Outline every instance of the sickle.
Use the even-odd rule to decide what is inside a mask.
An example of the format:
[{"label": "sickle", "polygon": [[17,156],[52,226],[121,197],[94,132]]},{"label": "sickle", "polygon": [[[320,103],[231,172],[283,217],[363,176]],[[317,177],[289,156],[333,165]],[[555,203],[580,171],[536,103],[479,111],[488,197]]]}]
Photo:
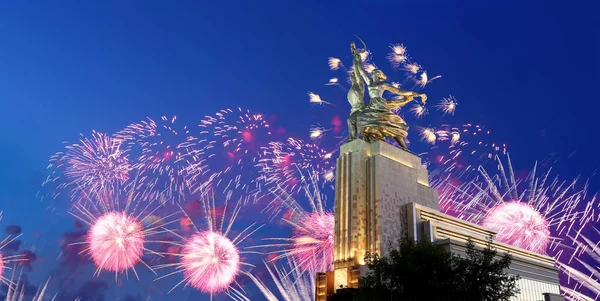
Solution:
[{"label": "sickle", "polygon": [[359,38],[359,40],[363,45],[366,52],[367,48],[367,47],[365,43],[361,38],[356,35],[355,36],[358,40]]}]

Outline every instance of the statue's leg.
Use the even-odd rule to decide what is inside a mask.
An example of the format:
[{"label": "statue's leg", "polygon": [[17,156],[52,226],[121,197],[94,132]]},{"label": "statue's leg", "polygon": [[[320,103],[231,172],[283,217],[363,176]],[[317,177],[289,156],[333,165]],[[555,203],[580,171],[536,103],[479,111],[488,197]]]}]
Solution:
[{"label": "statue's leg", "polygon": [[362,123],[358,121],[358,117],[356,120],[356,133],[357,139],[362,139],[366,141],[364,138],[364,132],[363,128]]},{"label": "statue's leg", "polygon": [[356,119],[351,118],[347,120],[348,129],[349,135],[349,139],[352,140],[356,139],[357,137],[357,126]]},{"label": "statue's leg", "polygon": [[401,146],[403,150],[408,151],[408,149],[405,142],[403,137],[399,136],[395,136],[397,137],[394,137],[395,141]]}]

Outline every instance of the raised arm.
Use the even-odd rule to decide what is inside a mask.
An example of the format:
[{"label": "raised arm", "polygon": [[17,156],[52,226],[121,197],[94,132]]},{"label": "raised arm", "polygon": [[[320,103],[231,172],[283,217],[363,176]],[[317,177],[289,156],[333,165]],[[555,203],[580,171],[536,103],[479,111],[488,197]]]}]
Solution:
[{"label": "raised arm", "polygon": [[356,49],[355,45],[352,41],[351,45],[351,49],[353,57],[353,61],[354,71],[357,75],[358,73],[368,85],[371,85],[372,81],[372,80],[367,73],[362,67],[362,60],[360,54]]}]

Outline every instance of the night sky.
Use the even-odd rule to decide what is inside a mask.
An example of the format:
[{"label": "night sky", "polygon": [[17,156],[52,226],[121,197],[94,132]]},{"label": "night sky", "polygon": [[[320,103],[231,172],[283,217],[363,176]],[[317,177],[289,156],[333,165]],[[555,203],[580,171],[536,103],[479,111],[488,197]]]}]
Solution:
[{"label": "night sky", "polygon": [[[582,1],[363,1],[303,1],[290,4],[285,1],[97,1],[93,3],[78,1],[17,1],[0,3],[0,113],[0,202],[4,216],[0,225],[19,224],[23,229],[23,247],[36,249],[38,258],[29,277],[34,284],[45,280],[56,264],[57,243],[63,232],[72,229],[72,218],[62,212],[55,214],[47,212],[49,205],[36,198],[50,155],[62,149],[64,141],[77,141],[80,133],[90,134],[92,130],[113,133],[148,116],[154,118],[177,115],[184,123],[195,124],[203,117],[225,108],[242,107],[266,114],[289,135],[307,139],[309,127],[315,123],[315,108],[308,103],[307,92],[324,90],[323,85],[331,76],[326,57],[336,56],[348,61],[350,57],[349,44],[358,35],[366,42],[378,64],[386,65],[385,57],[390,43],[404,43],[411,55],[433,75],[443,76],[425,89],[432,103],[449,94],[455,96],[459,103],[453,123],[482,123],[494,133],[494,139],[507,143],[516,170],[529,170],[536,161],[551,158],[556,172],[567,177],[591,177],[590,192],[595,193],[600,182],[593,175],[600,164],[596,134],[600,105],[597,101],[599,34],[594,7]],[[136,280],[124,280],[126,286],[137,286]]]}]

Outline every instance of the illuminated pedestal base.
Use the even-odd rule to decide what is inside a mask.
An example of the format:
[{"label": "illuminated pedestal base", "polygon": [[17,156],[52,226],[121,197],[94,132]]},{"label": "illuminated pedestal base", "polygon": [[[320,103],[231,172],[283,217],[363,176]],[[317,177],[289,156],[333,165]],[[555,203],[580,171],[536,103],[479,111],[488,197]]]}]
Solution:
[{"label": "illuminated pedestal base", "polygon": [[332,296],[338,289],[345,288],[358,288],[358,284],[359,280],[361,267],[357,266],[353,266],[355,267],[340,268],[324,273],[317,273],[315,301],[326,301],[328,297]]},{"label": "illuminated pedestal base", "polygon": [[399,239],[408,233],[407,216],[404,205],[411,203],[421,204],[435,209],[439,208],[436,190],[429,187],[427,170],[423,166],[419,157],[382,141],[370,143],[358,139],[343,144],[340,148],[340,154],[336,161],[335,216],[334,245],[334,271],[320,274],[317,279],[317,300],[324,300],[340,287],[356,288],[361,270],[365,271],[364,258],[367,252],[388,256],[388,243],[395,247]]}]

